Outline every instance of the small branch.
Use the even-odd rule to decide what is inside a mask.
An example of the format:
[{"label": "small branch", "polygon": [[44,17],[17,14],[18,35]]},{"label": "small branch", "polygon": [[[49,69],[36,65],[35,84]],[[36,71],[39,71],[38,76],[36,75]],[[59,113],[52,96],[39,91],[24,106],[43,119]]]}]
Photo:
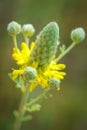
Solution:
[{"label": "small branch", "polygon": [[62,59],[65,55],[69,53],[69,51],[73,50],[72,49],[72,47],[73,49],[76,44],[74,43],[72,43],[65,51],[61,53],[55,61],[57,62]]},{"label": "small branch", "polygon": [[45,89],[43,93],[34,99],[30,102],[25,105],[28,106],[28,107],[35,103],[39,100],[43,98],[45,95],[50,89],[51,88],[46,88],[48,89]]}]

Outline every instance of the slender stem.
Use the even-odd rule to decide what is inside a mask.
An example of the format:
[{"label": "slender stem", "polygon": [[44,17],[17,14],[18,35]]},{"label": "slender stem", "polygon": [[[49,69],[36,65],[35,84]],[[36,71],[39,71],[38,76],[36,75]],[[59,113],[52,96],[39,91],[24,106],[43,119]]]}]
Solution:
[{"label": "slender stem", "polygon": [[17,49],[17,44],[16,35],[13,36],[14,47]]},{"label": "slender stem", "polygon": [[[24,93],[19,107],[19,106],[18,115],[14,124],[14,129],[13,130],[20,130],[22,124],[21,124],[22,123],[21,121],[25,113],[25,111],[24,111],[24,106],[26,104],[26,106],[28,106],[28,107],[37,102],[38,100],[42,99],[45,95],[50,90],[50,88],[45,89],[45,91],[43,93],[31,101],[31,102],[27,103],[27,100],[29,95],[29,89],[26,89],[26,92]],[[27,104],[26,103],[27,103]]]},{"label": "slender stem", "polygon": [[25,41],[27,45],[28,47],[29,45],[29,38],[25,36],[24,37]]},{"label": "slender stem", "polygon": [[25,111],[23,111],[24,106],[26,103],[28,99],[29,93],[29,87],[27,87],[25,92],[23,94],[19,108],[18,113],[18,115],[15,121],[14,125],[14,129],[12,130],[20,130],[22,123],[21,125],[22,122],[21,121],[25,113]]},{"label": "slender stem", "polygon": [[35,103],[39,100],[43,98],[45,95],[50,89],[51,88],[46,88],[48,89],[45,89],[43,93],[28,103],[25,105],[29,107],[30,106]]},{"label": "slender stem", "polygon": [[56,62],[62,59],[65,55],[69,53],[69,51],[77,44],[73,43],[64,51],[64,52],[60,54],[58,58],[57,57]]}]

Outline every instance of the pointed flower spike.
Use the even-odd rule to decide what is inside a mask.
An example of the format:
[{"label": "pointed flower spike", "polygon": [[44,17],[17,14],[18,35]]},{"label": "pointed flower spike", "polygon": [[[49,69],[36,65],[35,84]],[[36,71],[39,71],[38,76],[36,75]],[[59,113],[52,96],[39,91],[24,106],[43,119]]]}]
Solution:
[{"label": "pointed flower spike", "polygon": [[44,67],[50,64],[53,59],[55,55],[57,50],[57,46],[59,45],[59,40],[58,42],[59,36],[59,28],[56,22],[53,22],[49,23],[47,26],[46,25],[37,37],[36,42],[35,40],[35,45],[31,53],[30,60],[32,63],[33,61],[33,60],[37,62],[39,67]]}]

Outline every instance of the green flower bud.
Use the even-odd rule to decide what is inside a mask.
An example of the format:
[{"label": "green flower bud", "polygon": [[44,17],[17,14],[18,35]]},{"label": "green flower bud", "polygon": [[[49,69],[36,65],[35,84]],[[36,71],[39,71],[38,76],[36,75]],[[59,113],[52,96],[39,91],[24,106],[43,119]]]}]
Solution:
[{"label": "green flower bud", "polygon": [[59,28],[56,22],[53,22],[49,23],[47,26],[46,25],[37,37],[36,42],[35,40],[35,45],[31,53],[31,59],[29,59],[33,62],[34,59],[37,63],[38,62],[39,67],[43,67],[48,65],[52,61],[57,50],[57,47],[59,43],[58,38],[59,40]]},{"label": "green flower bud", "polygon": [[26,67],[24,71],[24,75],[27,80],[32,80],[36,78],[37,74],[36,69],[31,67]]},{"label": "green flower bud", "polygon": [[9,35],[13,36],[19,34],[21,31],[21,25],[14,21],[13,21],[9,23],[7,27],[7,32],[8,30]]},{"label": "green flower bud", "polygon": [[72,39],[74,43],[79,43],[83,41],[85,37],[85,32],[83,28],[80,27],[75,29],[71,32],[71,39]]},{"label": "green flower bud", "polygon": [[59,79],[55,78],[52,78],[48,80],[48,85],[49,83],[50,87],[54,88],[58,88],[61,82]]},{"label": "green flower bud", "polygon": [[23,35],[28,37],[32,37],[35,32],[35,30],[32,24],[25,24],[24,26],[23,24],[22,31]]}]

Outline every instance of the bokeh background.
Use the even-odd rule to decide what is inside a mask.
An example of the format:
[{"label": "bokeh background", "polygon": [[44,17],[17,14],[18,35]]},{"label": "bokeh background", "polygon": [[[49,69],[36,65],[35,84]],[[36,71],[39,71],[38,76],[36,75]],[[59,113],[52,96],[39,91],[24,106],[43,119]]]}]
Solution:
[{"label": "bokeh background", "polygon": [[[7,31],[6,30],[7,25],[10,21],[14,20],[22,24],[27,23],[32,23],[36,29],[36,31],[35,35],[37,35],[42,28],[48,23],[52,21],[57,21],[60,27],[60,41],[67,46],[71,43],[70,36],[70,34],[71,30],[77,27],[82,26],[85,30],[87,33],[87,0],[0,0],[0,130],[12,130],[12,126],[14,121],[13,112],[13,110],[18,108],[21,96],[21,94],[18,89],[15,88],[13,83],[8,76],[8,74],[11,70],[11,68],[16,65],[15,64],[13,60],[11,59],[12,47],[13,47],[12,40],[8,35]],[[66,64],[67,66],[66,70],[67,74],[67,75],[61,85],[62,87],[60,92],[53,92],[53,97],[48,99],[43,102],[43,106],[40,112],[37,112],[33,114],[33,120],[29,122],[23,124],[22,129],[20,130],[76,130],[87,130],[87,38],[86,38],[83,43],[80,44],[75,47],[61,62]],[[20,39],[20,35],[18,38]]]}]

